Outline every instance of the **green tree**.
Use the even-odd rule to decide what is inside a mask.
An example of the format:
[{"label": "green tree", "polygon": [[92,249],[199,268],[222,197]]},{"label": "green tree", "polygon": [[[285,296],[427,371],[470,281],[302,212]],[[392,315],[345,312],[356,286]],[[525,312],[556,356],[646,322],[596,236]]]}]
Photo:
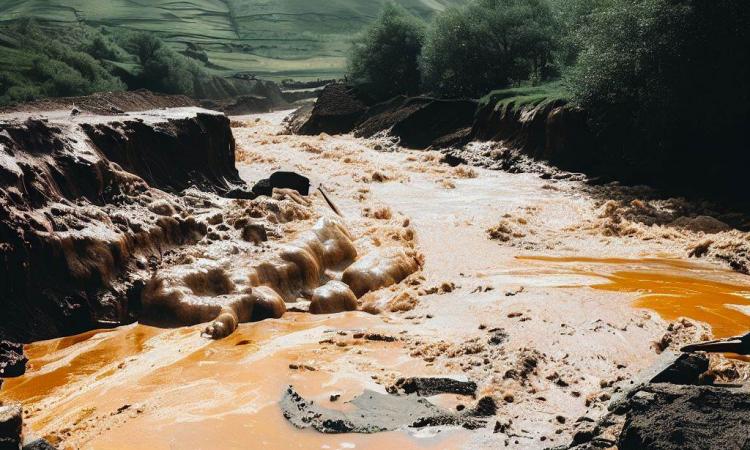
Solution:
[{"label": "green tree", "polygon": [[379,17],[361,36],[354,40],[348,56],[348,75],[355,83],[367,85],[371,93],[377,97],[384,98],[400,94],[415,94],[419,91],[420,75],[418,61],[424,40],[425,28],[422,22],[394,3],[386,3]]},{"label": "green tree", "polygon": [[462,8],[448,10],[438,16],[428,33],[421,59],[423,78],[425,86],[441,95],[451,97],[478,96],[494,89],[525,81],[539,82],[550,77],[555,71],[552,54],[556,45],[555,18],[546,0],[477,0]]},{"label": "green tree", "polygon": [[708,171],[710,166],[721,161],[734,160],[736,164],[750,159],[746,138],[746,128],[750,117],[750,3],[744,0],[614,0],[595,11],[588,26],[582,30],[582,42],[586,43],[568,83],[576,101],[590,112],[592,125],[614,158],[642,167],[674,167],[673,175],[692,170]]}]

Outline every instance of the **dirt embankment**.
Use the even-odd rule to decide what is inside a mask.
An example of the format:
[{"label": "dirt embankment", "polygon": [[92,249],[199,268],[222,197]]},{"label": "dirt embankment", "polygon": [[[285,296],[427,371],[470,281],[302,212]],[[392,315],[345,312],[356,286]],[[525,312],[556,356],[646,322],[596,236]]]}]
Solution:
[{"label": "dirt embankment", "polygon": [[292,133],[306,135],[316,135],[320,133],[339,134],[354,132],[357,137],[372,137],[379,134],[388,134],[397,138],[402,146],[407,148],[424,149],[431,146],[443,147],[464,141],[468,137],[477,103],[471,100],[443,100],[426,97],[407,98],[401,95],[385,102],[378,102],[360,89],[341,84],[331,84],[324,89],[314,106],[302,109],[289,120],[288,127]]},{"label": "dirt embankment", "polygon": [[[718,159],[708,153],[704,155],[687,155],[682,159],[670,160],[658,152],[633,152],[604,136],[597,136],[591,127],[588,112],[564,100],[545,101],[524,106],[509,102],[479,104],[470,100],[443,100],[421,97],[410,98],[398,97],[378,103],[356,87],[336,84],[327,87],[321,94],[315,107],[300,111],[288,127],[291,133],[313,135],[320,133],[339,134],[354,132],[357,137],[370,137],[377,134],[388,135],[400,141],[401,146],[414,149],[442,148],[460,159],[488,167],[508,168],[520,156],[551,163],[564,170],[582,172],[603,182],[616,180],[628,184],[644,184],[682,195],[717,198],[724,202],[731,201],[744,209],[748,209],[748,203],[739,184],[744,172],[743,160]],[[465,144],[474,141],[494,143],[493,149],[464,149]],[[715,146],[722,145],[718,136]]]},{"label": "dirt embankment", "polygon": [[[143,279],[158,266],[169,249],[198,241],[207,233],[207,224],[192,217],[192,208],[174,194],[191,187],[221,195],[242,184],[234,165],[234,142],[227,117],[194,107],[114,116],[69,115],[69,111],[46,113],[47,119],[15,114],[16,119],[0,118],[0,262],[0,338],[26,342],[79,332],[92,328],[131,322],[138,310]],[[107,104],[141,106],[161,103],[162,98],[148,93],[132,93],[127,96],[97,96],[76,100],[76,105],[85,105],[88,110],[101,111]],[[170,97],[167,103],[189,103],[185,99]],[[67,100],[60,100],[56,106],[67,104]]]},{"label": "dirt embankment", "polygon": [[0,114],[46,111],[66,110],[71,111],[88,112],[94,114],[110,115],[126,112],[142,111],[154,109],[197,106],[197,102],[189,97],[178,95],[167,95],[159,94],[146,90],[138,90],[126,92],[104,92],[82,97],[64,97],[44,99],[21,104],[8,106],[0,108]]}]

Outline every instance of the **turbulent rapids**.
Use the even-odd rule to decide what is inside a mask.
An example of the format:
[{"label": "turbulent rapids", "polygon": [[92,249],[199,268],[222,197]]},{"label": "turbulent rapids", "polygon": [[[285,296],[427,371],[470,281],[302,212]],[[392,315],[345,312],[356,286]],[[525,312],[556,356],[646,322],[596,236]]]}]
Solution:
[{"label": "turbulent rapids", "polygon": [[[289,134],[282,120],[289,112],[230,118],[194,107],[110,116],[49,112],[46,117],[2,122],[2,198],[7,206],[1,229],[16,245],[2,247],[7,279],[1,332],[4,340],[25,342],[26,374],[3,381],[0,400],[23,404],[24,439],[43,438],[61,449],[172,448],[247,448],[251,443],[270,448],[469,448],[490,447],[545,448],[585,439],[612,443],[624,428],[630,437],[645,433],[636,420],[611,412],[645,371],[687,343],[736,334],[748,323],[750,283],[731,263],[742,264],[749,235],[729,226],[714,212],[679,199],[663,200],[646,189],[585,185],[580,178],[520,157],[501,164],[518,164],[517,170],[503,171],[468,166],[437,151],[403,149],[394,138],[377,133],[369,137]],[[742,358],[714,355],[696,362],[703,383],[743,383],[750,373]],[[312,179],[308,195],[286,186],[257,195],[249,187],[279,171],[294,171]],[[684,392],[649,386],[650,404],[622,406],[647,411]],[[502,143],[474,143],[461,150],[503,159],[509,153]],[[23,367],[20,346],[0,345],[9,368]],[[702,395],[732,404],[710,385]],[[44,152],[31,136],[44,136]]]}]

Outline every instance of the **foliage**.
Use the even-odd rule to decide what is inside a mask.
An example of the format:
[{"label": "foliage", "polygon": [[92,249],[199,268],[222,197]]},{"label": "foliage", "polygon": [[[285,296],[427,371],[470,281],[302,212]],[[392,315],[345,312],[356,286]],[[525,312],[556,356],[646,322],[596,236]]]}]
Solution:
[{"label": "foliage", "polygon": [[[81,49],[72,47],[51,36],[32,21],[21,21],[9,30],[14,37],[21,54],[26,58],[27,66],[4,71],[0,80],[0,104],[19,101],[25,101],[42,96],[63,96],[82,95],[97,91],[121,90],[126,87],[120,80],[109,73],[99,61]],[[100,37],[103,45],[104,38]]]},{"label": "foliage", "polygon": [[724,158],[748,160],[744,135],[750,115],[750,41],[750,5],[744,0],[611,0],[609,4],[596,10],[581,36],[586,44],[568,82],[577,102],[589,111],[597,133],[607,141],[609,151],[626,160],[644,160],[656,165],[704,161],[707,149],[714,149],[712,160]]},{"label": "foliage", "polygon": [[348,75],[354,82],[367,85],[371,93],[377,97],[384,98],[400,94],[416,94],[419,88],[420,78],[418,60],[424,40],[425,31],[422,22],[412,16],[404,9],[392,3],[387,3],[377,20],[359,37],[353,42],[348,59]]},{"label": "foliage", "polygon": [[195,64],[192,60],[166,47],[160,39],[153,34],[144,32],[132,32],[121,38],[121,45],[138,59],[141,69],[140,73],[132,83],[136,85],[130,88],[144,88],[159,92],[174,94],[181,94],[194,95],[195,91],[194,84],[197,78],[205,75],[200,67]]},{"label": "foliage", "polygon": [[555,32],[555,18],[546,0],[476,0],[462,9],[450,9],[438,16],[427,35],[426,44],[422,52],[421,64],[425,86],[441,95],[452,97],[481,95],[491,90],[527,80],[538,82],[550,78],[556,71],[551,54],[556,47]]}]

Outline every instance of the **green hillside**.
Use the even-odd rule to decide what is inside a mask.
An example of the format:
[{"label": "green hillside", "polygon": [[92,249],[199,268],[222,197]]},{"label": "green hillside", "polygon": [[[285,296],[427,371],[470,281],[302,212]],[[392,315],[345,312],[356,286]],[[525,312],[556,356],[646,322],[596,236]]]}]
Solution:
[{"label": "green hillside", "polygon": [[[83,23],[97,27],[103,26],[155,32],[176,51],[196,50],[207,54],[210,70],[223,75],[239,72],[250,72],[263,77],[278,79],[291,77],[299,79],[328,78],[342,75],[344,66],[344,53],[351,37],[377,16],[385,0],[105,0],[0,0],[0,23],[31,17],[46,25]],[[467,0],[398,0],[400,4],[417,16],[427,19],[434,13],[452,5],[464,4]]]}]

